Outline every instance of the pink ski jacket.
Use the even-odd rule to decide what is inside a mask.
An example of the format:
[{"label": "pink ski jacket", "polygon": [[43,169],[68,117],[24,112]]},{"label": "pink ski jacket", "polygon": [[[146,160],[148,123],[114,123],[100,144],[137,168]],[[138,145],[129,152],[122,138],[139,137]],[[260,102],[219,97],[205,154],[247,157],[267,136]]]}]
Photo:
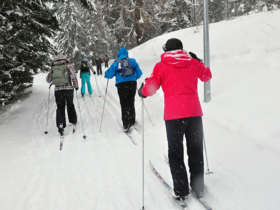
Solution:
[{"label": "pink ski jacket", "polygon": [[142,93],[145,96],[150,96],[154,94],[161,86],[164,93],[164,120],[170,120],[203,115],[197,91],[198,77],[201,81],[205,82],[211,79],[212,75],[210,69],[204,65],[204,64],[193,58],[184,50],[175,50],[166,52],[161,55],[161,61],[156,64],[153,70],[151,77],[145,79],[145,85],[143,86]]}]

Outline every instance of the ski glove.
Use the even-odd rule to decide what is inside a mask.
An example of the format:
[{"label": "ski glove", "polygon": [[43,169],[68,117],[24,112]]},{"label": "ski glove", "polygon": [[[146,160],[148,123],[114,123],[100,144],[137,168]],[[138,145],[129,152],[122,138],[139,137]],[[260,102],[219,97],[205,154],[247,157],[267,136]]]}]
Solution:
[{"label": "ski glove", "polygon": [[145,98],[147,97],[142,94],[142,91],[144,84],[143,82],[142,84],[138,90],[138,93],[139,97],[144,98]]},{"label": "ski glove", "polygon": [[77,91],[80,89],[78,87],[74,89]]},{"label": "ski glove", "polygon": [[94,69],[92,69],[92,72],[95,76],[96,73]]},{"label": "ski glove", "polygon": [[198,58],[196,54],[192,52],[189,52],[190,56],[195,59],[199,61],[200,62],[202,62],[202,59]]}]

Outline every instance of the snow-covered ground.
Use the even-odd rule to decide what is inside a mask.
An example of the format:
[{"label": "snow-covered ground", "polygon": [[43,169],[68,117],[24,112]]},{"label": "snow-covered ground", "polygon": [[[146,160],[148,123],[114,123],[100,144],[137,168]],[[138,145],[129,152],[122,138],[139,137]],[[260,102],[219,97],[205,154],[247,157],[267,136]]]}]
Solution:
[{"label": "snow-covered ground", "polygon": [[[55,103],[52,89],[49,110],[49,126],[46,128],[48,85],[45,81],[45,74],[36,75],[32,96],[15,104],[5,113],[0,116],[0,210],[125,210],[140,209],[142,200],[142,140],[141,101],[137,95],[136,100],[138,129],[133,131],[132,135],[136,145],[121,131],[120,108],[116,89],[112,80],[109,83],[104,116],[101,132],[99,130],[106,84],[106,80],[102,77],[92,78],[94,93],[92,97],[87,96],[82,100],[80,94],[74,99],[80,123],[75,134],[70,134],[70,126],[67,130],[63,151],[59,151],[59,139],[55,125]],[[198,86],[204,111],[204,126],[210,170],[215,173],[205,176],[207,191],[206,197],[215,210],[280,210],[280,202],[278,196],[280,184],[280,165],[280,150],[279,109],[280,105],[278,80],[280,76],[280,44],[279,40],[280,30],[280,11],[257,14],[210,25],[210,43],[212,78],[212,102],[203,104],[203,83]],[[158,210],[176,209],[162,185],[152,173],[149,166],[150,159],[170,184],[171,178],[168,166],[163,159],[167,153],[167,143],[163,118],[163,95],[160,89],[155,96],[145,99],[145,171],[145,209]],[[150,75],[154,65],[159,59],[162,52],[161,47],[168,38],[175,37],[182,39],[185,49],[195,52],[201,57],[203,52],[202,29],[194,34],[194,29],[186,29],[155,38],[130,51],[131,57],[135,57],[143,70],[144,75],[138,84]],[[192,199],[190,206],[192,210],[204,209]],[[50,131],[48,135],[43,134],[46,129]],[[87,135],[86,141],[81,137]]]}]

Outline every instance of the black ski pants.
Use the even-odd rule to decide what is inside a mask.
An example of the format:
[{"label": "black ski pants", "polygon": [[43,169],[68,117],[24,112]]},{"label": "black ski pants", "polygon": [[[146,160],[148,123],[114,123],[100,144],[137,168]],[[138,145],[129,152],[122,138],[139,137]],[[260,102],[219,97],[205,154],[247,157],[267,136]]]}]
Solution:
[{"label": "black ski pants", "polygon": [[135,121],[135,106],[134,106],[136,90],[137,85],[136,81],[127,81],[129,82],[124,82],[117,84],[117,88],[119,96],[121,108],[122,117],[123,127],[126,128],[130,127],[130,126],[134,125]]},{"label": "black ski pants", "polygon": [[102,75],[102,65],[101,64],[97,64],[97,75]]},{"label": "black ski pants", "polygon": [[65,112],[65,106],[67,106],[67,112],[69,120],[70,123],[75,124],[77,123],[77,116],[75,108],[73,101],[73,96],[74,90],[72,89],[69,90],[59,90],[55,91],[55,98],[57,106],[56,115],[56,122],[58,129],[60,124],[62,124],[64,129],[66,127]]},{"label": "black ski pants", "polygon": [[188,164],[190,175],[190,185],[192,189],[195,193],[199,193],[203,192],[204,188],[204,171],[203,148],[203,132],[202,117],[188,117],[190,118],[185,118],[165,121],[168,143],[168,155],[171,173],[173,181],[174,191],[176,195],[183,196],[187,195],[189,192],[189,188],[188,177],[184,160],[184,155],[183,138],[185,135],[188,160]]}]

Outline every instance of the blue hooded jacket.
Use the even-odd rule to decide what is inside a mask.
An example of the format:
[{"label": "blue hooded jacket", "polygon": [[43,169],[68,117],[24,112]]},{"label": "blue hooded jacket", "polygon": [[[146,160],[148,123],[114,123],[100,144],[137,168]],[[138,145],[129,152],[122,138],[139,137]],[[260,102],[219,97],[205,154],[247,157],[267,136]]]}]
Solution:
[{"label": "blue hooded jacket", "polygon": [[142,72],[138,64],[134,58],[129,58],[129,61],[131,66],[134,70],[134,72],[132,75],[128,76],[121,76],[119,72],[118,67],[119,62],[116,60],[122,60],[126,58],[128,58],[128,52],[126,48],[122,47],[121,47],[117,55],[117,59],[116,59],[105,73],[105,78],[110,79],[114,77],[115,75],[116,79],[116,85],[119,83],[130,81],[135,81],[141,77],[142,73]]}]

